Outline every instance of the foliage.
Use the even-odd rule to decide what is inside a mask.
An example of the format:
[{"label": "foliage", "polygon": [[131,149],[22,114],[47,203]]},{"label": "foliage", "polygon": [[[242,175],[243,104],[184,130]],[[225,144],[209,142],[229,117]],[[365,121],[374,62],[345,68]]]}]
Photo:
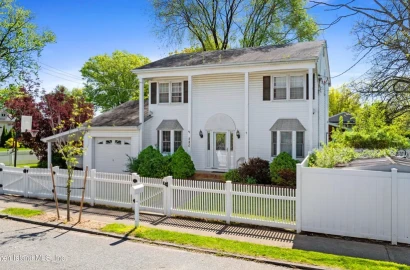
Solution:
[{"label": "foliage", "polygon": [[267,184],[271,183],[271,179],[269,169],[269,162],[260,158],[251,158],[246,162],[245,162],[239,167],[238,171],[241,179],[245,179],[248,183],[248,178],[256,179],[256,183],[259,184]]},{"label": "foliage", "polygon": [[296,171],[292,169],[286,168],[282,169],[281,168],[278,172],[279,177],[280,176],[276,184],[280,186],[292,187],[296,187]]},{"label": "foliage", "polygon": [[224,174],[224,178],[226,181],[239,182],[243,182],[243,180],[240,175],[238,169],[231,169],[226,173]]},{"label": "foliage", "polygon": [[[58,152],[53,152],[52,155],[52,161],[53,166],[59,166],[59,168],[63,169],[67,169],[67,165],[61,154]],[[40,160],[37,165],[38,168],[48,168],[48,161],[45,159],[41,160]]]},{"label": "foliage", "polygon": [[344,84],[338,88],[330,88],[329,93],[329,116],[332,116],[342,112],[345,112],[353,114],[357,113],[359,110],[361,105],[360,100],[360,94],[355,93]]},{"label": "foliage", "polygon": [[[141,55],[132,54],[125,51],[117,51],[112,52],[112,55],[105,54],[92,57],[84,64],[80,71],[82,75],[86,80],[84,91],[88,101],[92,102],[96,107],[101,108],[104,112],[132,99],[139,99],[139,80],[135,74],[133,74],[131,70],[151,62],[148,58]],[[148,89],[146,85],[145,90],[145,98],[148,94]]]},{"label": "foliage", "polygon": [[365,104],[361,110],[360,110],[354,115],[356,123],[353,127],[351,131],[342,132],[338,130],[332,134],[332,139],[336,142],[347,147],[373,149],[396,148],[406,148],[410,147],[408,140],[404,135],[406,128],[402,126],[400,120],[390,125],[386,124],[385,117],[385,112],[376,104]]},{"label": "foliage", "polygon": [[161,178],[172,175],[171,162],[171,156],[164,156],[156,149],[152,146],[149,146],[143,150],[139,154],[137,158],[128,157],[130,158],[127,164],[127,171],[131,172],[135,172],[144,177],[150,177]]},{"label": "foliage", "polygon": [[189,154],[184,150],[182,146],[180,146],[177,150],[172,156],[171,166],[172,172],[172,176],[175,178],[182,179],[186,179],[192,177],[195,173],[195,167],[193,162]]},{"label": "foliage", "polygon": [[40,31],[34,22],[34,17],[30,11],[16,5],[15,0],[0,0],[0,11],[1,15],[0,22],[0,50],[1,54],[0,61],[0,82],[4,82],[7,78],[16,78],[20,77],[22,73],[36,73],[38,69],[36,58],[40,56],[42,50],[47,44],[55,42],[55,36],[53,32],[49,31]]},{"label": "foliage", "polygon": [[379,149],[372,150],[370,149],[366,149],[362,151],[355,151],[355,148],[345,146],[339,143],[331,142],[327,145],[323,145],[322,149],[314,151],[309,157],[308,162],[309,167],[331,168],[345,164],[355,159],[362,158],[377,158],[381,157],[394,155],[398,149],[393,148]]},{"label": "foliage", "polygon": [[201,47],[203,51],[212,50],[226,50],[229,46],[238,45],[242,47],[252,47],[276,44],[287,44],[296,40],[301,41],[314,40],[318,33],[318,28],[312,17],[309,16],[305,8],[306,0],[294,0],[290,1],[280,0],[269,0],[265,1],[245,0],[241,1],[233,0],[224,1],[218,0],[209,1],[195,0],[182,1],[164,0],[151,0],[156,23],[155,27],[158,35],[171,44],[183,44],[188,37],[194,47]]},{"label": "foliage", "polygon": [[285,152],[281,152],[277,157],[275,157],[270,165],[270,172],[272,180],[273,183],[278,184],[282,182],[283,180],[278,172],[283,169],[289,169],[295,171],[296,171],[296,165],[298,161],[293,159],[292,156]]},{"label": "foliage", "polygon": [[[4,147],[8,149],[13,148],[14,148],[14,138],[9,138],[5,143]],[[17,140],[17,148],[20,148],[20,144]]]},{"label": "foliage", "polygon": [[12,138],[12,130],[7,130],[6,126],[3,126],[3,127],[0,140],[0,147],[4,147],[5,143],[8,139]]},{"label": "foliage", "polygon": [[111,223],[101,228],[101,231],[114,233],[122,235],[132,236],[143,239],[154,241],[166,242],[180,245],[191,246],[204,249],[209,249],[221,252],[244,255],[255,257],[261,257],[276,260],[288,261],[296,263],[324,266],[330,268],[355,270],[370,269],[374,270],[379,269],[410,269],[407,266],[389,262],[350,257],[296,249],[283,248],[270,245],[265,245],[226,239],[179,232],[141,226],[137,228],[132,225],[128,225],[120,223]]},{"label": "foliage", "polygon": [[44,214],[44,211],[42,210],[38,210],[22,208],[7,208],[3,210],[2,209],[1,213],[13,216],[28,217],[28,218],[31,217],[39,215]]},{"label": "foliage", "polygon": [[257,181],[258,183],[257,179],[256,179],[252,177],[247,177],[246,179],[246,183],[249,184],[258,184]]}]

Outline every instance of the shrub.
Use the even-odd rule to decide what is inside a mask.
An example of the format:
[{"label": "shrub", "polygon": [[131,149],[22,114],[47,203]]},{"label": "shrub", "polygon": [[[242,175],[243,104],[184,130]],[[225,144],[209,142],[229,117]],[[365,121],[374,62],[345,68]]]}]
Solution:
[{"label": "shrub", "polygon": [[[63,159],[61,154],[57,152],[53,153],[52,154],[52,165],[55,166],[59,166],[59,168],[63,169],[67,169],[67,165],[65,160]],[[48,168],[48,164],[47,157],[45,157],[45,158],[39,161],[37,167],[40,168]]]},{"label": "shrub", "polygon": [[248,184],[257,184],[257,180],[255,178],[251,177],[247,177],[246,182]]},{"label": "shrub", "polygon": [[[9,138],[5,143],[5,148],[9,149],[14,147],[14,138]],[[17,148],[20,148],[20,144],[21,143],[17,142]]]},{"label": "shrub", "polygon": [[231,169],[226,173],[224,174],[224,178],[226,181],[239,182],[243,182],[243,180],[240,175],[238,169]]},{"label": "shrub", "polygon": [[151,177],[160,178],[171,175],[171,156],[163,156],[158,150],[151,146],[149,146],[140,152],[137,158],[131,157],[127,157],[129,158],[128,162],[126,166],[128,172],[135,172],[144,177]]},{"label": "shrub", "polygon": [[251,178],[256,179],[256,183],[261,184],[269,184],[271,181],[269,170],[269,162],[260,158],[250,158],[248,161],[242,164],[241,165],[238,170],[240,177],[240,178],[245,179]]},{"label": "shrub", "polygon": [[277,185],[282,186],[292,187],[296,187],[296,171],[292,169],[286,168],[284,169],[280,169],[278,172],[278,173],[280,177],[276,183]]},{"label": "shrub", "polygon": [[270,165],[270,170],[271,178],[273,183],[278,184],[282,181],[279,171],[283,169],[289,169],[295,171],[296,171],[296,165],[298,161],[293,159],[292,156],[285,152],[282,152],[275,158],[274,159]]},{"label": "shrub", "polygon": [[171,163],[172,175],[175,178],[184,179],[192,177],[195,173],[195,167],[193,162],[189,154],[184,150],[182,146],[180,147],[179,147],[177,151],[173,154]]}]

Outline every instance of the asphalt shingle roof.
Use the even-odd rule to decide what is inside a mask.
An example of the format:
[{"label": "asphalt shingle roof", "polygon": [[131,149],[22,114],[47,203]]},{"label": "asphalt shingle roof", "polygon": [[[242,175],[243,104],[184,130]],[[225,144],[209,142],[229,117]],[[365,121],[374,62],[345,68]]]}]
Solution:
[{"label": "asphalt shingle roof", "polygon": [[176,54],[153,62],[135,69],[138,70],[160,68],[168,68],[194,66],[217,64],[234,64],[243,63],[266,62],[277,62],[316,59],[314,58],[318,58],[322,48],[325,44],[325,41],[312,41],[310,42],[303,42],[286,45],[266,46],[213,51],[209,51],[194,53]]},{"label": "asphalt shingle roof", "polygon": [[304,131],[306,130],[303,125],[302,125],[298,119],[278,119],[273,125],[270,130],[271,131]]},{"label": "asphalt shingle roof", "polygon": [[334,115],[330,117],[329,116],[328,122],[331,123],[338,124],[340,116],[342,116],[343,120],[343,123],[349,123],[354,124],[355,122],[355,120],[353,116],[349,113],[345,112],[341,112],[341,113]]},{"label": "asphalt shingle roof", "polygon": [[157,130],[183,130],[183,128],[179,122],[177,121],[179,120],[163,120],[158,127]]},{"label": "asphalt shingle roof", "polygon": [[[91,124],[92,127],[123,126],[140,126],[139,115],[139,100],[133,100],[124,103],[110,110],[99,115],[92,119]],[[145,122],[152,117],[149,115],[148,106],[148,102],[146,99],[144,102],[144,114]]]}]

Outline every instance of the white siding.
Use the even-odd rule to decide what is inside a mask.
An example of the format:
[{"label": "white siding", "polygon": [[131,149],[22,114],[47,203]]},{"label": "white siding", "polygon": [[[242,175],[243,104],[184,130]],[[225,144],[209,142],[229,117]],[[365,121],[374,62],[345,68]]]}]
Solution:
[{"label": "white siding", "polygon": [[[245,155],[244,128],[244,74],[224,74],[226,75],[203,76],[197,76],[193,77],[192,95],[193,104],[192,111],[192,157],[197,169],[201,169],[206,168],[207,164],[206,160],[207,154],[207,134],[205,128],[205,124],[210,117],[218,113],[222,113],[226,114],[232,118],[241,135],[239,140],[234,134],[234,142],[235,162]],[[198,132],[202,130],[204,137],[200,138]]]},{"label": "white siding", "polygon": [[249,83],[249,157],[259,157],[267,160],[271,160],[271,134],[270,129],[275,122],[280,118],[297,118],[306,129],[305,140],[305,156],[307,153],[308,137],[308,101],[304,100],[300,100],[294,101],[290,100],[278,101],[263,101],[262,95],[263,93],[263,76],[269,76],[273,73],[256,73],[250,74]]}]

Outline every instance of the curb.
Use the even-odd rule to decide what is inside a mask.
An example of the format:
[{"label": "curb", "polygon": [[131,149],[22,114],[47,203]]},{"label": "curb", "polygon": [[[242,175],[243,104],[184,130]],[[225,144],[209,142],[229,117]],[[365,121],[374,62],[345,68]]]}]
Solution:
[{"label": "curb", "polygon": [[112,233],[108,233],[90,229],[86,229],[73,227],[60,224],[47,223],[19,217],[0,214],[0,219],[6,219],[38,225],[66,230],[89,234],[109,237],[126,241],[132,241],[154,245],[169,247],[184,250],[203,253],[212,254],[212,255],[228,257],[238,259],[273,265],[280,266],[297,269],[312,270],[324,270],[330,268],[326,268],[318,266],[313,266],[294,263],[277,260],[268,259],[237,254],[217,251],[212,250],[181,245],[158,241],[153,241],[134,237],[124,236]]}]

